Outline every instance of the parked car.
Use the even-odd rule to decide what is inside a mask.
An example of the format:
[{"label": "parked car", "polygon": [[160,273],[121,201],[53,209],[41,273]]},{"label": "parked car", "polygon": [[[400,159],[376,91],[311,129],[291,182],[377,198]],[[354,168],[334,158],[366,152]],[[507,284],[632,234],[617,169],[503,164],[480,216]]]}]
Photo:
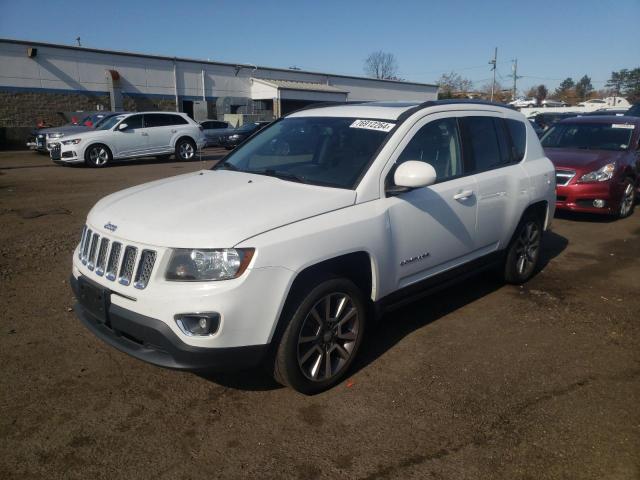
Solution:
[{"label": "parked car", "polygon": [[249,137],[272,122],[266,121],[259,121],[257,122],[251,122],[234,129],[227,134],[220,137],[219,144],[228,150],[232,150]]},{"label": "parked car", "polygon": [[200,123],[204,129],[204,133],[207,140],[206,147],[216,146],[220,146],[220,138],[231,133],[235,129],[228,122],[215,120],[206,120],[201,122]]},{"label": "parked car", "polygon": [[93,113],[80,117],[76,117],[76,121],[58,127],[40,128],[32,132],[33,141],[27,143],[27,146],[41,153],[48,153],[50,150],[50,145],[66,135],[89,131],[97,127],[104,120],[116,114],[115,112],[102,111]]},{"label": "parked car", "polygon": [[79,302],[75,310],[81,321],[103,341],[141,360],[169,368],[229,370],[263,364],[272,370],[278,381],[306,394],[329,388],[345,377],[357,353],[372,317],[399,303],[467,277],[472,272],[497,265],[508,282],[521,284],[533,276],[539,263],[542,235],[553,216],[555,205],[554,170],[531,126],[520,113],[486,102],[431,101],[420,104],[386,102],[317,107],[293,113],[255,134],[211,170],[195,172],[131,188],[101,199],[91,210],[73,256],[72,287]]},{"label": "parked car", "polygon": [[541,141],[547,155],[555,165],[556,171],[557,196],[556,205],[557,209],[611,215],[621,218],[629,216],[634,209],[640,170],[639,140],[640,134],[640,118],[624,116],[583,116],[561,121],[552,127],[544,136]]},{"label": "parked car", "polygon": [[564,119],[578,116],[579,114],[575,112],[555,112],[551,113],[540,113],[535,115],[534,120],[537,125],[545,131],[553,125],[559,121]]},{"label": "parked car", "polygon": [[508,104],[509,105],[519,108],[529,108],[534,107],[538,105],[537,99],[535,98],[521,98],[513,101]]},{"label": "parked car", "polygon": [[631,116],[640,117],[640,103],[639,103],[630,107],[625,114],[627,116]]},{"label": "parked car", "polygon": [[565,102],[560,100],[548,99],[544,99],[541,103],[542,107],[566,107],[568,104]]},{"label": "parked car", "polygon": [[51,149],[50,156],[55,162],[65,164],[82,163],[94,167],[104,167],[113,160],[149,156],[156,156],[160,158],[168,158],[173,152],[179,160],[191,160],[198,150],[204,147],[206,140],[201,126],[183,113],[157,112],[138,113],[120,114],[110,117],[94,130],[66,136]]}]

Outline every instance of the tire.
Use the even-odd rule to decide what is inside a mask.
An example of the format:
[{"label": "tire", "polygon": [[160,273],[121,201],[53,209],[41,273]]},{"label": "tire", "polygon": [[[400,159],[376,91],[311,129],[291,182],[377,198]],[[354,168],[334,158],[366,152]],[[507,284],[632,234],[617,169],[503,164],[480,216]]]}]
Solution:
[{"label": "tire", "polygon": [[626,178],[624,181],[624,185],[622,198],[620,202],[620,206],[617,213],[617,217],[621,219],[630,216],[633,212],[635,208],[636,196],[636,192],[635,185],[632,179]]},{"label": "tire", "polygon": [[543,222],[539,215],[530,214],[524,216],[520,222],[512,239],[507,250],[505,261],[503,274],[505,282],[516,285],[525,283],[536,273],[540,257],[541,244],[543,232]]},{"label": "tire", "polygon": [[367,311],[365,299],[360,289],[352,282],[345,278],[334,278],[320,282],[299,298],[289,311],[294,313],[282,320],[287,322],[286,328],[278,344],[274,361],[274,377],[276,381],[305,394],[315,394],[330,388],[338,383],[343,379],[356,356],[363,338]]},{"label": "tire", "polygon": [[110,150],[106,145],[100,144],[94,144],[87,148],[85,152],[85,164],[90,167],[97,168],[102,168],[110,164],[113,159],[112,154]]},{"label": "tire", "polygon": [[157,160],[162,161],[166,161],[170,159],[171,157],[171,155],[169,154],[167,155],[159,155],[155,157]]},{"label": "tire", "polygon": [[181,138],[176,144],[175,153],[176,159],[183,161],[189,161],[195,159],[196,150],[196,146],[192,139],[186,138]]}]

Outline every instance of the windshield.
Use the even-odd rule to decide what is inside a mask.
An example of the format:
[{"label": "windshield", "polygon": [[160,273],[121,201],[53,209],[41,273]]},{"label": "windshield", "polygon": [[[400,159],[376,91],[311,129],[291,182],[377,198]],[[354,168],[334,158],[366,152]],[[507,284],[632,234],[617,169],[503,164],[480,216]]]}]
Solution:
[{"label": "windshield", "polygon": [[108,130],[115,126],[117,123],[126,117],[125,115],[115,115],[117,116],[113,116],[106,119],[97,126],[96,125],[96,130]]},{"label": "windshield", "polygon": [[105,116],[101,118],[97,118],[95,123],[94,124],[94,129],[99,129],[97,128],[104,124],[105,120],[106,121],[114,115],[105,115]]},{"label": "windshield", "polygon": [[582,124],[562,123],[553,126],[541,140],[542,146],[546,148],[568,148],[621,151],[627,149],[629,146],[634,129],[634,125],[605,123],[586,123]]},{"label": "windshield", "polygon": [[286,118],[266,128],[240,147],[214,168],[236,170],[275,176],[283,179],[313,184],[352,189],[378,149],[395,124],[388,121],[325,117],[302,117],[300,118]]}]

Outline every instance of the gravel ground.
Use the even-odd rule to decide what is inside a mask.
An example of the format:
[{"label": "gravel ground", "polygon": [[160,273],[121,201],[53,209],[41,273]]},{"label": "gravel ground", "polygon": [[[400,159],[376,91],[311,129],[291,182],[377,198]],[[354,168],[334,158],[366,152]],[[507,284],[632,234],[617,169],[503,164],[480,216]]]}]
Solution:
[{"label": "gravel ground", "polygon": [[260,372],[210,376],[165,370],[138,361],[101,343],[80,324],[71,311],[73,300],[68,283],[72,251],[89,208],[104,195],[138,183],[208,167],[225,152],[210,149],[202,162],[181,163],[150,160],[100,170],[54,166],[47,157],[29,152],[0,152],[0,365],[0,477],[4,479],[226,478],[483,479],[640,479],[640,211],[623,221],[571,216],[556,218],[544,244],[544,269],[524,287],[505,286],[483,275],[387,315],[368,335],[361,358],[348,380],[330,391],[309,398],[280,387]]}]

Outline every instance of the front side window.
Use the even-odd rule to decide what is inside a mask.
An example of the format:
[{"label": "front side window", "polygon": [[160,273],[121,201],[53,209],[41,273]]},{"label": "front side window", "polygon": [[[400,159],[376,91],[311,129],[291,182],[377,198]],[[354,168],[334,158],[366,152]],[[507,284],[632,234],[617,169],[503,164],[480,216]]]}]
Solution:
[{"label": "front side window", "polygon": [[430,122],[423,126],[413,137],[404,149],[396,162],[395,166],[410,160],[427,162],[433,166],[437,174],[436,181],[443,181],[463,174],[463,164],[456,118],[448,118]]},{"label": "front side window", "polygon": [[353,189],[394,125],[393,121],[367,121],[362,119],[334,117],[294,117],[281,120],[262,130],[238,148],[222,162],[213,168],[235,170],[274,176],[287,180],[349,189]]},{"label": "front side window", "polygon": [[123,123],[127,124],[127,130],[130,130],[142,128],[143,119],[143,115],[133,115],[131,116],[126,118],[123,122]]},{"label": "front side window", "polygon": [[463,117],[461,120],[465,128],[465,132],[470,152],[469,153],[474,172],[479,172],[498,167],[503,163],[503,161],[493,117]]},{"label": "front side window", "polygon": [[619,151],[628,149],[630,145],[632,135],[634,130],[634,126],[629,124],[602,123],[585,123],[581,124],[571,123],[559,123],[552,127],[544,136],[541,140],[542,146],[546,148],[568,148],[594,150],[608,150]]}]

